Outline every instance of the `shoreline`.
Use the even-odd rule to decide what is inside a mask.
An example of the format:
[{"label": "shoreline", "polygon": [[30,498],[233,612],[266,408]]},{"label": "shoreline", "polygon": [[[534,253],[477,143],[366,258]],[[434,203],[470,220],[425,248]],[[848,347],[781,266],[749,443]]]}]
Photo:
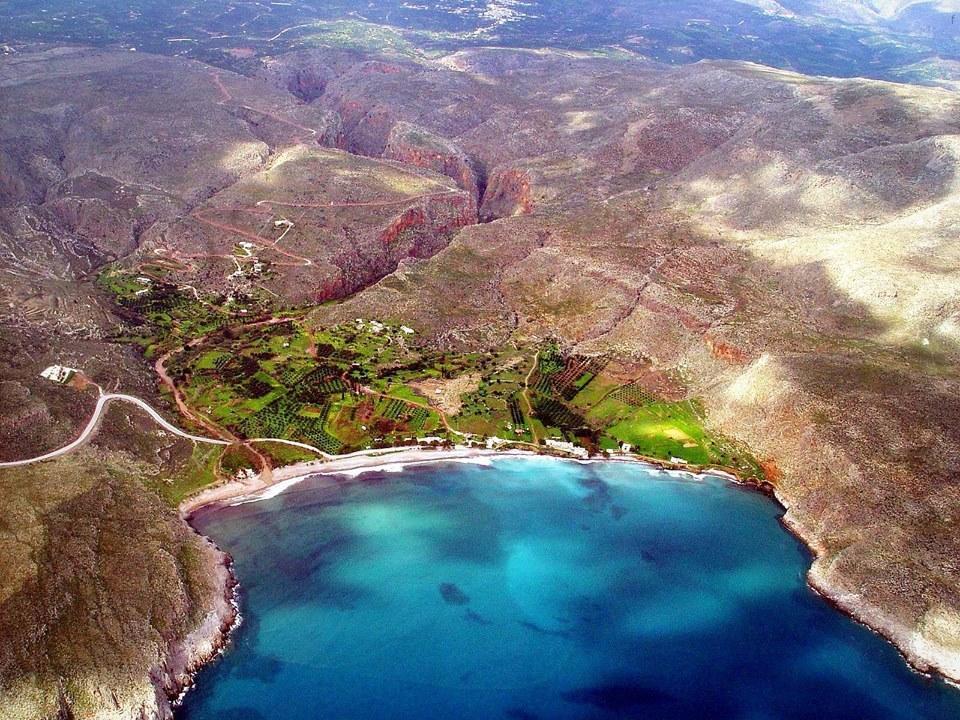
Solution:
[{"label": "shoreline", "polygon": [[411,446],[360,451],[329,460],[325,459],[295,463],[271,470],[270,480],[264,480],[259,473],[245,480],[236,480],[204,489],[184,499],[178,507],[181,517],[187,520],[200,510],[211,506],[276,496],[289,487],[313,475],[351,474],[361,472],[373,472],[385,467],[447,461],[470,461],[494,456],[535,457],[540,454],[531,451],[515,450],[492,450],[477,448],[456,447],[452,449]]},{"label": "shoreline", "polygon": [[[682,467],[648,458],[629,455],[587,458],[517,449],[495,449],[458,446],[451,448],[408,446],[362,451],[330,459],[295,463],[274,470],[267,482],[258,475],[243,481],[237,480],[203,490],[185,499],[179,506],[180,515],[188,523],[198,511],[224,505],[235,505],[274,497],[311,476],[322,475],[356,476],[370,472],[401,472],[407,467],[448,462],[487,464],[498,458],[545,458],[582,464],[603,463],[620,463],[638,465],[676,475],[684,475],[692,478],[712,476],[758,491],[770,497],[784,511],[779,521],[783,529],[799,541],[810,553],[812,561],[805,575],[806,587],[840,612],[890,643],[899,653],[912,671],[929,678],[939,678],[949,685],[960,688],[960,654],[955,662],[946,662],[945,651],[926,641],[926,653],[917,648],[918,630],[894,620],[864,599],[833,586],[821,566],[827,558],[817,542],[807,537],[800,522],[791,514],[790,506],[774,486],[767,482],[745,481],[728,470],[705,467]],[[196,673],[228,649],[232,632],[240,623],[235,621],[228,627],[219,628],[212,643],[217,650],[195,667],[174,695],[176,708],[194,683]],[[239,583],[231,561],[226,564],[229,576],[227,589],[239,619]]]},{"label": "shoreline", "polygon": [[710,475],[725,478],[738,484],[749,485],[767,492],[762,484],[746,482],[727,470],[696,467],[684,467],[634,455],[615,455],[608,457],[583,458],[578,456],[539,452],[518,448],[496,449],[461,446],[450,448],[419,446],[398,446],[400,447],[361,451],[328,459],[322,459],[291,464],[272,470],[270,479],[266,481],[258,474],[244,480],[236,480],[204,489],[184,499],[178,507],[181,517],[188,521],[196,512],[214,505],[233,504],[274,497],[293,485],[313,475],[356,475],[368,472],[394,472],[406,467],[441,462],[483,462],[499,458],[549,458],[587,464],[596,462],[637,464],[656,469],[693,476]]},{"label": "shoreline", "polygon": [[829,559],[825,550],[820,543],[807,537],[801,523],[791,512],[790,506],[774,488],[771,496],[786,511],[780,519],[781,526],[809,551],[813,559],[805,575],[806,584],[809,589],[837,611],[881,638],[897,651],[908,668],[915,673],[931,680],[941,679],[945,684],[960,690],[960,650],[953,650],[937,644],[922,636],[918,625],[911,626],[894,617],[861,595],[838,586],[829,577]]},{"label": "shoreline", "polygon": [[240,610],[240,586],[235,571],[232,557],[220,549],[212,539],[200,533],[190,525],[191,531],[199,537],[208,556],[206,560],[208,571],[217,577],[219,588],[214,594],[212,606],[208,609],[200,623],[185,636],[172,641],[168,647],[168,654],[150,671],[155,689],[158,714],[143,717],[169,720],[190,690],[194,687],[197,674],[228,649],[234,632],[244,620]]},{"label": "shoreline", "polygon": [[199,532],[191,522],[194,515],[203,510],[272,498],[308,478],[317,475],[354,477],[371,472],[401,472],[406,468],[447,462],[454,463],[489,464],[499,458],[543,458],[582,464],[615,463],[638,465],[673,475],[718,477],[738,485],[750,486],[772,496],[768,488],[758,483],[745,482],[728,470],[694,467],[686,468],[673,464],[633,455],[587,458],[515,448],[496,449],[461,446],[447,447],[402,446],[393,448],[360,451],[338,457],[290,464],[273,470],[266,481],[258,474],[244,480],[235,480],[202,490],[184,499],[178,506],[180,516],[220,557],[219,567],[225,572],[222,595],[229,611],[218,613],[216,627],[199,627],[176,648],[193,661],[180,663],[180,672],[168,673],[158,692],[164,696],[171,712],[180,707],[189,691],[195,686],[197,674],[229,649],[234,631],[243,623],[239,582],[232,557],[217,546],[213,539]]}]

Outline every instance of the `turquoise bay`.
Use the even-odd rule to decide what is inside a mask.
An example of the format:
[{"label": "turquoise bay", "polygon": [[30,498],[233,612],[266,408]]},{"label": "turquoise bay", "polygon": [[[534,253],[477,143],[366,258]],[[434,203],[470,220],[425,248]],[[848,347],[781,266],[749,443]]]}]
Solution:
[{"label": "turquoise bay", "polygon": [[960,718],[960,692],[911,672],[891,646],[833,609],[804,585],[810,555],[778,524],[779,509],[766,497],[716,478],[683,479],[641,466],[597,463],[588,465],[545,459],[501,459],[488,466],[444,463],[356,478],[312,478],[270,500],[202,512],[194,523],[235,557],[245,619],[229,652],[199,675],[178,716],[184,720],[503,718],[507,719],[696,718],[860,718]]}]

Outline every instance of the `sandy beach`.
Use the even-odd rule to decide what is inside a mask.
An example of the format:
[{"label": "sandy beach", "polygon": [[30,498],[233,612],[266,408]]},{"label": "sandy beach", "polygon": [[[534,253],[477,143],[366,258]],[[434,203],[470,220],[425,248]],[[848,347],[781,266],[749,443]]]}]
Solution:
[{"label": "sandy beach", "polygon": [[188,517],[204,506],[219,503],[231,503],[255,498],[272,497],[307,477],[312,475],[357,474],[374,471],[399,471],[406,467],[421,464],[440,462],[488,462],[495,458],[514,457],[538,457],[537,452],[521,450],[497,450],[459,446],[454,448],[434,448],[417,446],[360,451],[331,459],[297,463],[274,469],[268,479],[258,474],[244,480],[237,480],[205,489],[185,499],[178,507],[182,516]]},{"label": "sandy beach", "polygon": [[719,469],[681,468],[638,456],[622,455],[585,459],[577,457],[543,453],[519,449],[494,449],[460,446],[449,448],[414,446],[359,451],[337,457],[293,464],[273,469],[268,479],[259,474],[243,480],[235,480],[203,490],[185,499],[179,506],[180,514],[187,519],[200,508],[213,504],[232,504],[274,497],[288,488],[313,475],[341,475],[354,476],[367,472],[398,472],[412,466],[441,462],[488,463],[498,458],[521,457],[530,458],[541,457],[558,459],[587,464],[601,462],[606,463],[617,462],[643,465],[658,469],[662,472],[691,478],[700,475],[712,475],[725,478],[736,483],[741,482],[735,475]]}]

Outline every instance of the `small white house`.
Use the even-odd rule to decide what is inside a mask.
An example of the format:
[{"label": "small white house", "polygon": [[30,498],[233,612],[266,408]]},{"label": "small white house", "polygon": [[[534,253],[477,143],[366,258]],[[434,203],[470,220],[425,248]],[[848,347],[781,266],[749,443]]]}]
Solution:
[{"label": "small white house", "polygon": [[53,365],[48,367],[41,372],[41,376],[53,382],[60,384],[65,384],[80,370],[59,365]]}]

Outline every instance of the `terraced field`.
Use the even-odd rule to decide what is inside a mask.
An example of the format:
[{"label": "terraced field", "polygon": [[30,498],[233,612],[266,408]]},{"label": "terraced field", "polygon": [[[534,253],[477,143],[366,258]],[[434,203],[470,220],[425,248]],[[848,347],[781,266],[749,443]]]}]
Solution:
[{"label": "terraced field", "polygon": [[[552,341],[537,348],[508,348],[490,353],[446,353],[419,347],[410,328],[361,319],[327,328],[313,328],[299,312],[268,314],[262,298],[207,298],[174,286],[152,267],[135,273],[112,270],[101,274],[100,281],[140,323],[130,339],[141,344],[149,355],[180,344],[188,347],[170,358],[169,371],[189,406],[240,439],[275,437],[305,443],[329,454],[408,443],[422,436],[440,435],[451,442],[494,437],[524,445],[553,439],[574,442],[594,452],[628,449],[645,457],[699,466],[723,466],[745,476],[760,476],[759,467],[744,449],[706,431],[704,413],[696,399],[668,400],[639,380],[624,382],[622,368],[610,365],[610,358],[566,353]],[[448,388],[463,388],[451,399]],[[444,410],[453,399],[455,411]]]}]

